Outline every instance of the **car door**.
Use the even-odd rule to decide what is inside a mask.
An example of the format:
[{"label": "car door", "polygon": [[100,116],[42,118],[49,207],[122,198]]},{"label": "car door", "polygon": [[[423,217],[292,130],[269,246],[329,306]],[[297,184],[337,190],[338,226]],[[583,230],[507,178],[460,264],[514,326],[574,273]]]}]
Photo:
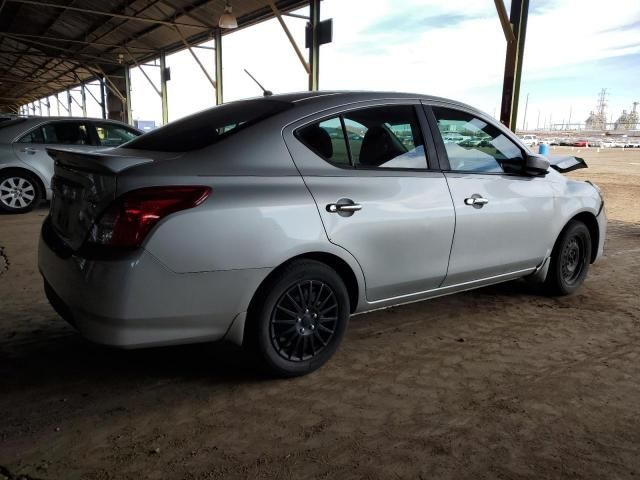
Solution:
[{"label": "car door", "polygon": [[95,149],[95,132],[88,122],[81,120],[57,120],[45,123],[31,130],[16,141],[13,145],[14,151],[18,158],[29,165],[40,173],[42,177],[50,181],[54,172],[54,160],[46,153],[46,148],[63,146],[81,150],[88,150]]},{"label": "car door", "polygon": [[329,240],[352,254],[361,266],[365,277],[367,300],[371,303],[413,295],[438,287],[445,277],[454,227],[454,212],[444,175],[432,167],[436,156],[431,141],[423,138],[422,129],[427,123],[418,102],[391,103],[383,105],[373,105],[338,109],[306,119],[286,128],[284,132],[285,140],[294,160],[315,200]]},{"label": "car door", "polygon": [[[451,194],[456,212],[456,224],[447,277],[443,286],[450,286],[498,276],[525,273],[541,264],[549,254],[554,242],[549,235],[554,213],[553,188],[544,176],[536,177],[523,174],[523,165],[526,151],[518,145],[510,132],[479,113],[445,105],[434,105],[426,110],[436,141],[438,152]],[[453,131],[463,139],[453,142],[444,141]]]}]

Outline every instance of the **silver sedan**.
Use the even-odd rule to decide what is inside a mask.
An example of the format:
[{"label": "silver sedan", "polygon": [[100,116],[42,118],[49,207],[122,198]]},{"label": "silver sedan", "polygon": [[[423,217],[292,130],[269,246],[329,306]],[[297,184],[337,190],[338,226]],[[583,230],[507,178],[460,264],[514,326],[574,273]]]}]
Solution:
[{"label": "silver sedan", "polygon": [[118,146],[142,134],[140,131],[122,123],[110,120],[64,117],[15,117],[0,123],[0,210],[13,213],[22,213],[32,210],[43,200],[51,198],[50,184],[54,169],[53,160],[46,152],[47,147],[66,146],[82,151],[88,151]]},{"label": "silver sedan", "polygon": [[280,95],[230,103],[190,116],[102,154],[49,149],[56,162],[51,211],[43,226],[39,250],[39,264],[50,303],[83,335],[96,342],[125,347],[226,340],[250,347],[269,371],[280,376],[300,375],[317,369],[335,353],[352,314],[435,297],[524,277],[542,283],[551,295],[571,294],[582,284],[590,265],[602,255],[606,229],[605,203],[596,185],[567,179],[561,172],[586,166],[582,160],[574,157],[548,158],[532,154],[515,135],[485,114],[455,101],[412,94],[352,92],[320,92]]}]

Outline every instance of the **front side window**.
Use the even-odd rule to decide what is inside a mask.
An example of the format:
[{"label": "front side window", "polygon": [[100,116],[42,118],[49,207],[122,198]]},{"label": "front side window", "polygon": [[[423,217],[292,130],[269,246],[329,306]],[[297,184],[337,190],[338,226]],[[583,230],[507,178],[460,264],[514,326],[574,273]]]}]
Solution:
[{"label": "front side window", "polygon": [[358,109],[333,118],[306,126],[296,131],[297,138],[318,155],[331,163],[341,167],[366,168],[427,169],[426,153],[418,119],[414,107],[404,105]]},{"label": "front side window", "polygon": [[105,123],[96,123],[95,126],[97,135],[101,145],[104,146],[116,147],[133,139],[140,135],[139,133],[120,125]]},{"label": "front side window", "polygon": [[432,107],[445,146],[451,170],[484,173],[521,173],[524,160],[522,150],[513,142],[497,127],[468,113],[462,111],[439,107]]}]

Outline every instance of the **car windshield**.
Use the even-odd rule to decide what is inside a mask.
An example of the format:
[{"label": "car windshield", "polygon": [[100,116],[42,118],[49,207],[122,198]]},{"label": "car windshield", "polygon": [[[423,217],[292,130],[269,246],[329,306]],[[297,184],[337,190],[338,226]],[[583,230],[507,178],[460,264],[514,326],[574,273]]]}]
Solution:
[{"label": "car windshield", "polygon": [[292,107],[291,103],[274,100],[260,99],[234,102],[229,104],[223,105],[195,114],[143,135],[127,143],[124,147],[134,149],[173,152],[181,152],[197,150],[216,143],[230,136],[244,128]]}]

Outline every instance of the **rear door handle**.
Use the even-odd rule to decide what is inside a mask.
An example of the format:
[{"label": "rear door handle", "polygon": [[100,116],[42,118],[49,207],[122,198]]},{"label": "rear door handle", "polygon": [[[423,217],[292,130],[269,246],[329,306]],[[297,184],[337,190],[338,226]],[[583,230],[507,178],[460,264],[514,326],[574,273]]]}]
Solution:
[{"label": "rear door handle", "polygon": [[351,216],[356,212],[361,210],[362,206],[354,202],[350,199],[343,198],[334,203],[327,204],[326,207],[327,212],[333,213],[337,213],[341,216]]},{"label": "rear door handle", "polygon": [[475,208],[481,208],[488,203],[490,203],[488,199],[484,198],[478,194],[473,194],[472,196],[464,199],[464,201],[465,205],[472,206]]},{"label": "rear door handle", "polygon": [[29,147],[26,147],[21,150],[21,151],[28,154],[32,155],[37,153],[37,150]]}]

